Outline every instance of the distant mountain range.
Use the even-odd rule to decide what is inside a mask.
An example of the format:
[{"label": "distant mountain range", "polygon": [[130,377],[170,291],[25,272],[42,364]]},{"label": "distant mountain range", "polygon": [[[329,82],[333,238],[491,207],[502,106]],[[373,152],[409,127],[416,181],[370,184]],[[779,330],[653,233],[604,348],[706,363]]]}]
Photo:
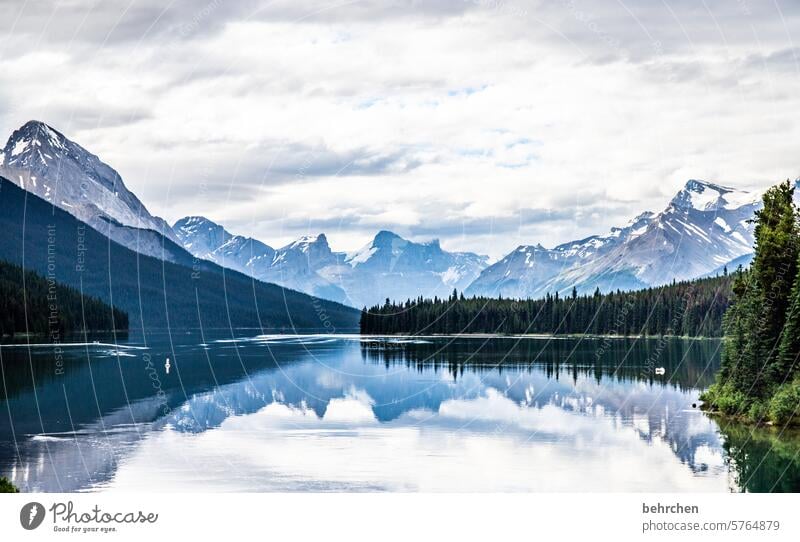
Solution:
[{"label": "distant mountain range", "polygon": [[[613,228],[607,235],[596,235],[547,249],[541,245],[522,245],[492,265],[488,265],[488,258],[471,253],[452,253],[442,250],[438,242],[415,243],[388,231],[381,231],[362,249],[350,254],[332,251],[324,234],[303,238],[278,250],[256,240],[232,235],[221,226],[203,217],[186,217],[173,225],[177,235],[194,255],[246,273],[256,278],[355,306],[372,305],[390,299],[445,296],[455,288],[467,295],[500,296],[512,298],[532,298],[544,296],[548,292],[570,292],[574,286],[579,292],[630,290],[718,274],[749,264],[753,249],[753,227],[750,221],[761,204],[760,195],[697,180],[689,180],[661,213],[643,212],[623,227]],[[800,189],[795,197],[800,201]]]},{"label": "distant mountain range", "polygon": [[353,253],[332,251],[325,234],[304,237],[277,249],[257,239],[230,233],[221,225],[201,216],[185,216],[171,227],[162,219],[149,213],[140,200],[126,188],[119,174],[93,154],[43,122],[31,121],[14,132],[0,153],[0,173],[20,187],[74,216],[107,238],[139,254],[188,267],[196,266],[199,259],[262,281],[355,307],[369,306],[386,300],[449,295],[454,288],[467,294],[523,298],[543,296],[547,292],[569,292],[574,286],[580,292],[636,289],[721,273],[723,269],[749,264],[753,249],[752,217],[761,204],[760,195],[691,179],[660,213],[645,212],[611,232],[547,248],[541,245],[522,245],[490,266],[488,257],[468,252],[447,252],[437,241],[415,242],[382,230],[366,245]]},{"label": "distant mountain range", "polygon": [[452,253],[442,250],[437,240],[426,243],[414,243],[388,231],[380,231],[372,241],[354,253],[336,252],[332,251],[324,234],[303,237],[279,249],[275,249],[255,239],[230,234],[221,226],[206,218],[194,216],[178,220],[172,227],[186,248],[196,256],[242,272],[260,280],[278,284],[314,295],[359,307],[378,303],[386,298],[401,299],[420,296],[447,296],[455,288],[461,290],[467,287],[487,264],[488,257],[469,253]]},{"label": "distant mountain range", "polygon": [[574,287],[583,294],[598,288],[602,291],[635,289],[721,273],[726,265],[732,271],[740,264],[747,265],[753,250],[753,226],[749,221],[761,204],[760,195],[691,179],[660,214],[643,213],[621,228],[613,228],[608,235],[591,237],[547,249],[541,246],[521,246],[483,272],[466,290],[467,294],[513,297],[539,297],[548,292],[568,292]]},{"label": "distant mountain range", "polygon": [[234,269],[266,282],[271,282],[321,297],[341,302],[348,302],[347,296],[343,290],[321,276],[318,271],[328,266],[338,264],[342,259],[341,255],[332,252],[324,235],[313,237],[303,237],[292,243],[277,250],[256,239],[231,234],[221,226],[204,217],[192,216],[180,219],[174,224],[173,229],[186,248],[197,257],[212,261],[230,269]]}]

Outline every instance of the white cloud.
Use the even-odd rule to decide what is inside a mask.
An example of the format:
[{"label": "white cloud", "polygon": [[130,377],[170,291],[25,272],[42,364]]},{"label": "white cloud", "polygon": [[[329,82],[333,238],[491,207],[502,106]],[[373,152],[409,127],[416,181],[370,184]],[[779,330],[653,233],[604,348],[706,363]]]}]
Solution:
[{"label": "white cloud", "polygon": [[[218,430],[186,435],[168,429],[146,438],[119,467],[106,489],[132,491],[158,480],[159,491],[193,491],[200,483],[205,489],[248,491],[271,491],[307,489],[417,491],[638,491],[726,491],[728,481],[722,476],[695,476],[675,456],[669,444],[660,440],[645,441],[631,428],[615,429],[613,419],[597,419],[549,405],[539,409],[519,405],[490,388],[485,396],[474,399],[455,399],[444,402],[437,411],[415,410],[390,423],[377,424],[363,395],[332,400],[325,415],[320,419],[310,410],[272,404],[255,413],[226,419]],[[718,453],[706,446],[698,459],[718,464]],[[190,475],[201,470],[203,477]]]},{"label": "white cloud", "polygon": [[416,237],[441,237],[444,248],[476,250],[498,256],[523,242],[551,245],[619,225],[644,209],[658,210],[688,178],[701,178],[756,189],[798,173],[795,145],[800,129],[791,121],[800,101],[797,54],[793,41],[799,8],[715,2],[673,2],[667,7],[642,1],[613,6],[566,0],[559,2],[361,2],[324,10],[312,2],[177,3],[166,9],[153,2],[137,2],[129,13],[72,2],[53,11],[45,5],[6,13],[5,40],[0,42],[0,128],[8,133],[31,117],[50,122],[116,167],[151,210],[171,220],[187,214],[204,214],[276,246],[310,230],[324,228],[335,248],[354,250],[381,228]]}]

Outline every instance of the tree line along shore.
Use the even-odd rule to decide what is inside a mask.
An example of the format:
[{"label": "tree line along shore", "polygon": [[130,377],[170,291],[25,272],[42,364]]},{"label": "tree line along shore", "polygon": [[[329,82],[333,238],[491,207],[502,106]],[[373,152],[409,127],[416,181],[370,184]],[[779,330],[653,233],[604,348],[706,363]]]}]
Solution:
[{"label": "tree line along shore", "polygon": [[713,384],[702,395],[703,407],[712,412],[758,424],[795,424],[800,418],[800,275],[800,215],[793,201],[794,187],[787,181],[769,189],[763,196],[763,207],[754,216],[755,256],[750,269],[725,270],[721,276],[682,282],[635,291],[578,295],[576,288],[569,295],[547,294],[544,298],[524,300],[466,296],[455,291],[446,298],[420,298],[397,302],[387,299],[384,304],[361,310],[360,333],[369,335],[504,334],[573,334],[633,336],[723,337],[722,364]]}]

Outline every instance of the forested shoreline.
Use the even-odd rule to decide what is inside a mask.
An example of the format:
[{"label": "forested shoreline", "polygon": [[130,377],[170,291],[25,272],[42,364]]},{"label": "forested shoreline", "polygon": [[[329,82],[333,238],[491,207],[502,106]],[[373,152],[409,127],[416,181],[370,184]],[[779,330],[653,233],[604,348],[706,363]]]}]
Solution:
[{"label": "forested shoreline", "polygon": [[123,311],[111,307],[95,297],[83,295],[77,290],[44,277],[32,271],[27,271],[17,265],[0,260],[0,337],[24,333],[38,335],[61,335],[68,332],[91,331],[128,330],[128,315]]},{"label": "forested shoreline", "polygon": [[794,187],[787,181],[768,190],[763,197],[763,208],[755,214],[755,256],[751,268],[713,277],[631,292],[579,295],[575,289],[566,297],[548,294],[545,298],[521,300],[465,296],[455,291],[446,299],[418,299],[383,304],[361,310],[360,333],[367,335],[419,335],[484,333],[507,334],[576,334],[638,336],[666,335],[696,337],[724,337],[722,365],[714,383],[702,396],[705,409],[754,423],[792,424],[797,421],[800,407],[800,214],[793,201]]},{"label": "forested shoreline", "polygon": [[541,299],[518,300],[477,297],[467,298],[455,291],[446,299],[419,299],[396,303],[387,300],[383,305],[361,310],[361,334],[454,334],[477,333],[522,334],[580,334],[629,336],[648,335],[669,335],[699,337],[718,337],[722,335],[722,318],[729,304],[734,276],[743,272],[738,271],[732,275],[676,283],[666,286],[630,292],[619,291],[607,294],[578,295],[574,288],[571,296],[548,295]]},{"label": "forested shoreline", "polygon": [[722,364],[715,383],[702,396],[707,409],[753,423],[797,424],[800,407],[800,373],[798,366],[800,351],[800,230],[798,210],[793,202],[794,188],[787,181],[768,190],[763,197],[763,207],[755,216],[755,256],[750,270],[736,277],[733,286],[733,302],[724,319],[725,342],[722,355]]}]

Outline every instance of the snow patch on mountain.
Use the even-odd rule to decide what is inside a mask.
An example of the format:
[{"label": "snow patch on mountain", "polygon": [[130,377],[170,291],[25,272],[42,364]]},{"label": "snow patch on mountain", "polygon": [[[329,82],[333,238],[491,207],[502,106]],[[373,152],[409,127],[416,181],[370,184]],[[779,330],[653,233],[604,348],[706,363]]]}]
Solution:
[{"label": "snow patch on mountain", "polygon": [[151,215],[139,199],[128,190],[118,172],[103,162],[99,158],[51,127],[39,121],[30,121],[12,133],[0,155],[0,174],[18,183],[20,187],[58,206],[117,242],[144,254],[176,261],[183,257],[181,247],[163,242],[163,236],[175,244],[180,242],[164,219]]},{"label": "snow patch on mountain", "polygon": [[174,228],[186,248],[197,256],[243,272],[257,279],[359,307],[380,303],[387,297],[398,300],[425,295],[449,295],[454,287],[461,290],[475,279],[488,262],[488,258],[470,253],[450,252],[444,251],[437,240],[417,244],[388,231],[381,231],[365,246],[352,253],[336,252],[330,249],[326,235],[304,236],[276,250],[254,239],[231,235],[221,226],[203,217],[187,217],[176,222]]},{"label": "snow patch on mountain", "polygon": [[606,291],[617,289],[633,289],[702,276],[720,265],[752,252],[753,228],[750,220],[760,205],[760,195],[697,180],[689,180],[661,213],[643,213],[621,228],[613,228],[606,236],[593,236],[547,249],[540,245],[519,247],[493,265],[486,268],[467,290],[467,294],[515,297],[539,297],[548,292],[569,292],[574,286],[581,292],[590,292],[597,288]]}]

